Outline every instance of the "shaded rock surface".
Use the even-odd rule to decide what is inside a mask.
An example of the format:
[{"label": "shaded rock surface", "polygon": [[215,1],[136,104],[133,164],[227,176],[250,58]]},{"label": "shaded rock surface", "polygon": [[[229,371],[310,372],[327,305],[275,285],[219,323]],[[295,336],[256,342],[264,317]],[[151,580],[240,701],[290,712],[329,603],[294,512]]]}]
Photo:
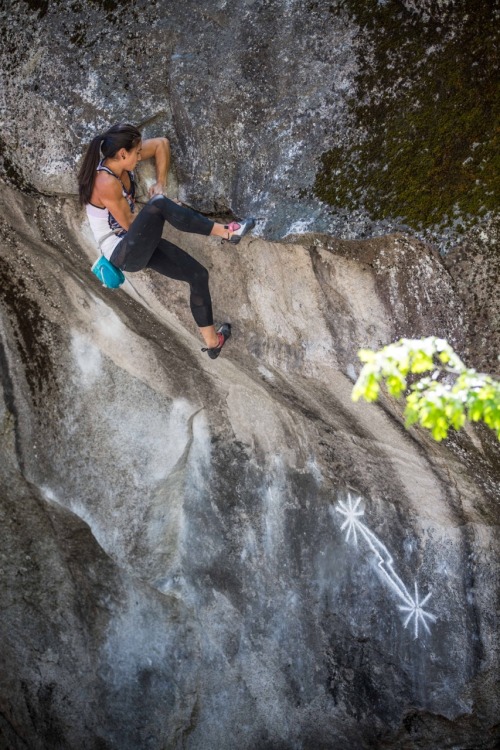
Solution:
[{"label": "shaded rock surface", "polygon": [[1,152],[9,178],[49,193],[75,192],[75,168],[90,138],[116,121],[130,121],[143,127],[145,136],[163,134],[171,138],[181,198],[209,214],[256,215],[259,232],[271,240],[305,230],[330,232],[348,239],[383,233],[407,226],[439,239],[443,247],[468,231],[473,222],[498,210],[499,24],[498,2],[478,2],[472,10],[465,0],[419,3],[396,0],[251,0],[172,3],[110,0],[5,0],[1,14],[0,76]]},{"label": "shaded rock surface", "polygon": [[5,187],[2,200],[2,527],[2,604],[1,743],[7,748],[210,748],[495,747],[498,742],[498,486],[494,444],[487,429],[469,429],[439,446],[419,431],[405,432],[396,402],[356,406],[349,399],[359,345],[376,346],[399,335],[444,334],[461,351],[465,340],[467,313],[437,252],[403,234],[355,243],[310,234],[281,244],[249,238],[235,251],[213,240],[169,234],[210,268],[217,316],[232,320],[235,336],[216,363],[201,356],[183,285],[149,273],[129,274],[125,292],[107,293],[88,274],[93,251],[74,199],[32,198]]},{"label": "shaded rock surface", "polygon": [[497,218],[470,233],[466,241],[459,244],[445,257],[444,262],[450,273],[455,288],[463,306],[467,311],[464,319],[465,329],[465,348],[464,355],[475,362],[475,368],[500,376],[500,363],[498,353],[500,349],[500,297],[497,293],[500,281],[500,261],[499,222]]}]

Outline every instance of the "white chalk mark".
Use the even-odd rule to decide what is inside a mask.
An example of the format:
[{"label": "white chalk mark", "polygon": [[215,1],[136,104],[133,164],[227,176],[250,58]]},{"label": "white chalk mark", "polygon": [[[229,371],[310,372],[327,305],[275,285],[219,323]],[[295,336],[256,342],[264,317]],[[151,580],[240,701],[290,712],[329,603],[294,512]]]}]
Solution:
[{"label": "white chalk mark", "polygon": [[405,629],[413,617],[414,619],[414,628],[415,638],[418,638],[418,632],[419,622],[421,622],[427,632],[430,633],[430,629],[428,624],[426,618],[432,622],[436,622],[436,617],[423,609],[424,606],[431,596],[430,592],[420,603],[419,600],[417,582],[415,582],[415,597],[412,606],[398,606],[401,611],[410,612],[404,623]]},{"label": "white chalk mark", "polygon": [[347,502],[339,501],[335,509],[339,513],[345,518],[341,526],[342,531],[346,530],[346,542],[352,537],[357,547],[357,531],[363,537],[378,561],[378,567],[385,581],[404,603],[404,606],[399,606],[400,610],[409,613],[404,623],[405,629],[413,617],[415,638],[418,638],[420,622],[425,629],[430,634],[429,622],[435,622],[437,617],[423,608],[431,596],[431,592],[420,602],[416,580],[415,582],[415,598],[411,595],[403,582],[394,569],[393,564],[393,558],[385,546],[366,525],[359,520],[364,514],[364,510],[360,508],[361,498],[354,499],[349,493]]},{"label": "white chalk mark", "polygon": [[348,503],[347,507],[343,502],[338,502],[337,511],[344,515],[346,518],[340,529],[343,530],[347,527],[346,541],[348,541],[352,532],[352,534],[356,545],[357,545],[356,526],[358,522],[358,517],[365,515],[363,510],[357,510],[361,500],[359,497],[354,504],[350,495],[348,497]]}]

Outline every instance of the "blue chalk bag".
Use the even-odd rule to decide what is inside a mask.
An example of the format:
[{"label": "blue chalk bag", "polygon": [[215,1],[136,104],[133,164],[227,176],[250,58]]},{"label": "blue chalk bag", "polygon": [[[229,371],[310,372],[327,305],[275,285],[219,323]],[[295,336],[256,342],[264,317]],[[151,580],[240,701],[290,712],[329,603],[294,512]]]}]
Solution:
[{"label": "blue chalk bag", "polygon": [[114,289],[119,287],[125,282],[125,277],[122,271],[116,267],[103,255],[92,265],[91,270],[106,288]]}]

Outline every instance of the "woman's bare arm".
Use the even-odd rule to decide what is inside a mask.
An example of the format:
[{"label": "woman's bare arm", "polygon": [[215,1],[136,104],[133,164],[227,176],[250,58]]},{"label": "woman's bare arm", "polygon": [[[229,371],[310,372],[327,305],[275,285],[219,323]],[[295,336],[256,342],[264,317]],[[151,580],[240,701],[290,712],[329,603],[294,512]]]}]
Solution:
[{"label": "woman's bare arm", "polygon": [[98,199],[99,203],[105,206],[124,230],[128,230],[135,217],[130,208],[128,201],[123,195],[121,183],[113,176],[105,172],[100,172],[97,177],[94,190],[94,194]]},{"label": "woman's bare arm", "polygon": [[156,182],[149,190],[149,197],[158,194],[165,194],[165,190],[171,155],[170,144],[167,138],[154,138],[145,140],[142,144],[141,159],[154,158],[155,162],[156,176]]}]

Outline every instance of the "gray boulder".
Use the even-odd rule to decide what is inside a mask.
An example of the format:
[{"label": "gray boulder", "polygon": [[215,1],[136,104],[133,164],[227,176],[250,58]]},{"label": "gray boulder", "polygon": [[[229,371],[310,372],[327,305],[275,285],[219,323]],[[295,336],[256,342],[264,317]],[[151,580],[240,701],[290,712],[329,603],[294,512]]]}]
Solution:
[{"label": "gray boulder", "polygon": [[[378,405],[354,404],[350,399],[361,347],[377,348],[402,336],[443,335],[472,367],[497,372],[498,308],[492,285],[498,266],[497,224],[490,206],[491,132],[483,128],[496,46],[487,40],[476,48],[484,67],[477,109],[469,77],[449,98],[453,70],[481,70],[468,56],[488,18],[490,5],[468,15],[458,3],[255,2],[146,3],[141,0],[5,0],[1,13],[0,263],[1,487],[0,604],[0,748],[7,750],[181,750],[351,750],[356,748],[493,750],[500,743],[498,674],[499,488],[498,442],[485,426],[469,426],[439,445],[420,429],[405,430],[400,405],[385,395]],[[231,320],[234,336],[214,363],[201,352],[184,285],[148,272],[130,274],[120,292],[105,291],[89,272],[96,253],[84,215],[76,202],[75,173],[85,145],[96,132],[119,119],[140,124],[146,136],[169,135],[174,153],[168,193],[221,219],[255,212],[258,228],[236,248],[166,229],[166,235],[208,267],[217,321]],[[443,82],[441,146],[463,130],[444,180],[419,193],[443,152],[427,162],[428,143],[405,107],[410,99],[427,116],[438,80]],[[145,163],[138,172],[142,202],[153,173]],[[471,116],[448,129],[461,100]],[[410,208],[420,239],[400,228],[409,222]],[[431,172],[413,173],[415,152]],[[386,193],[386,163],[398,189]],[[471,195],[454,210],[446,196]],[[444,259],[435,248],[456,242]],[[482,142],[472,150],[476,128],[482,129]]]}]

